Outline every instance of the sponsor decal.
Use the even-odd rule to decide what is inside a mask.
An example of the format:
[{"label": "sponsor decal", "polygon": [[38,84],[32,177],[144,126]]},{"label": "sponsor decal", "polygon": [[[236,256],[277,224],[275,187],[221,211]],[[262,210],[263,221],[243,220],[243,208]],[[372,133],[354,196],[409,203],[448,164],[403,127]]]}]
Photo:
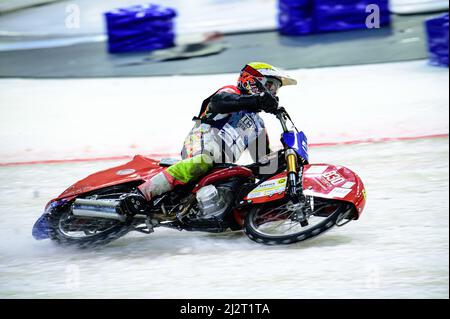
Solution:
[{"label": "sponsor decal", "polygon": [[314,166],[309,167],[309,169],[305,171],[305,174],[314,175],[320,175],[324,173],[328,168],[330,166],[323,166],[325,165],[319,166],[314,165]]},{"label": "sponsor decal", "polygon": [[330,198],[328,199],[338,198],[342,199],[346,197],[347,195],[351,193],[352,189],[336,188],[329,193],[327,194],[322,193],[312,190],[304,190],[304,195],[322,198]]},{"label": "sponsor decal", "polygon": [[279,179],[271,180],[264,183],[263,183],[253,190],[247,197],[250,199],[258,198],[263,197],[270,196],[284,192],[286,190],[286,186],[287,182],[286,178],[281,178]]},{"label": "sponsor decal", "polygon": [[353,186],[356,184],[353,182],[348,182],[343,185],[341,187],[350,189],[354,187]]},{"label": "sponsor decal", "polygon": [[320,182],[325,186],[325,189],[329,189],[333,187],[333,186],[325,177],[321,176],[320,178]]},{"label": "sponsor decal", "polygon": [[351,189],[341,188],[338,187],[334,189],[327,195],[333,198],[344,198],[352,191]]},{"label": "sponsor decal", "polygon": [[346,181],[344,177],[343,177],[335,170],[333,170],[324,174],[323,175],[332,185],[337,186],[345,182]]}]

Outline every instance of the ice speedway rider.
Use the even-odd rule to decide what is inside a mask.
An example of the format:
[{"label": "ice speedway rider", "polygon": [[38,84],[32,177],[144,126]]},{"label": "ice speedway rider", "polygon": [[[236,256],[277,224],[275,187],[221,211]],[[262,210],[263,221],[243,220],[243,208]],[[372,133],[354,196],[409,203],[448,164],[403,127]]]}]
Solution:
[{"label": "ice speedway rider", "polygon": [[196,124],[185,139],[181,161],[169,167],[146,182],[139,187],[140,194],[131,194],[122,201],[130,214],[142,213],[148,209],[152,198],[173,190],[176,186],[183,185],[198,179],[210,171],[215,163],[236,163],[246,149],[263,139],[266,146],[264,150],[256,152],[250,152],[252,157],[256,162],[259,153],[268,154],[270,149],[267,137],[267,133],[263,119],[257,114],[262,111],[271,112],[276,110],[279,104],[277,94],[280,87],[290,85],[296,85],[297,81],[270,64],[259,62],[253,62],[246,65],[241,71],[237,86],[232,85],[223,87],[203,102],[199,115],[194,118]]}]

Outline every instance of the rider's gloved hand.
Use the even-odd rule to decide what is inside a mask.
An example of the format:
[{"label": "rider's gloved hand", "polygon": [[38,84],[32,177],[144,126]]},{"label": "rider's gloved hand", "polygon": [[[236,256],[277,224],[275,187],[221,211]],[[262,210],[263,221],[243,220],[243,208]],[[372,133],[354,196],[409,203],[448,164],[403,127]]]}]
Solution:
[{"label": "rider's gloved hand", "polygon": [[268,113],[272,113],[276,111],[277,110],[279,106],[279,102],[278,98],[266,92],[262,92],[258,97],[258,104],[260,109]]}]

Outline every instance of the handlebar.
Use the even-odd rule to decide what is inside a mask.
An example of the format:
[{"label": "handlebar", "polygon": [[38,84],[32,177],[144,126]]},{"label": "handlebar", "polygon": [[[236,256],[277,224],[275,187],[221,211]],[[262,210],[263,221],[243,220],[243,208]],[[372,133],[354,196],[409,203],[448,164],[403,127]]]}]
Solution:
[{"label": "handlebar", "polygon": [[[287,127],[287,123],[286,123],[288,119],[292,122],[292,121],[289,115],[284,107],[280,107],[276,110],[272,112],[267,112],[276,116],[280,122],[281,125],[284,132],[285,133],[289,132],[289,130]],[[257,79],[255,79],[255,82],[257,86],[261,92],[264,92],[273,96],[261,82]],[[295,124],[293,122],[294,126],[295,128]],[[296,129],[298,132],[297,128]]]},{"label": "handlebar", "polygon": [[282,127],[284,133],[289,132],[289,130],[287,126],[287,119],[290,119],[289,115],[285,109],[284,107],[279,107],[278,109],[273,112],[268,112],[271,114],[275,115],[278,119],[279,120]]}]

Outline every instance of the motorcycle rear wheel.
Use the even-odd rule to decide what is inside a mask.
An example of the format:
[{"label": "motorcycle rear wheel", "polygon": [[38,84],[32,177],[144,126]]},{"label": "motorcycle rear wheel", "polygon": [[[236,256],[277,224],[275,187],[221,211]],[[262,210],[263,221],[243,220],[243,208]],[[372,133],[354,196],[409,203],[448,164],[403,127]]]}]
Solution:
[{"label": "motorcycle rear wheel", "polygon": [[[49,235],[51,239],[61,245],[68,246],[74,246],[80,248],[91,248],[99,246],[103,246],[125,235],[133,229],[132,225],[115,220],[86,218],[73,216],[71,213],[71,203],[54,212],[49,216]],[[128,187],[113,187],[98,191],[95,193],[103,198],[112,199],[119,196],[124,193],[130,191]]]},{"label": "motorcycle rear wheel", "polygon": [[352,206],[346,202],[322,200],[322,204],[314,208],[313,213],[309,218],[309,225],[305,227],[301,227],[300,222],[292,218],[294,213],[288,210],[289,203],[285,201],[265,204],[255,207],[247,214],[244,225],[244,229],[247,236],[252,240],[258,243],[269,245],[286,245],[295,243],[310,239],[324,233],[340,222],[345,218],[352,216],[353,212]]}]

